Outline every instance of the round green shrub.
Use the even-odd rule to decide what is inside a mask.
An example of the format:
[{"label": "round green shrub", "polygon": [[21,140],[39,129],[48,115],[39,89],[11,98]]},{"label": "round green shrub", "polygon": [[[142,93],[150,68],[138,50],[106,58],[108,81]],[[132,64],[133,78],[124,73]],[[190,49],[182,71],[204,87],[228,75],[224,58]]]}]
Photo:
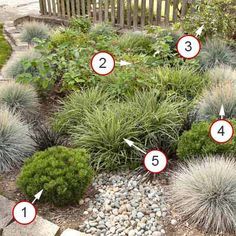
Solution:
[{"label": "round green shrub", "polygon": [[171,187],[171,194],[174,207],[181,219],[185,221],[192,227],[199,228],[209,235],[213,233],[219,235],[228,235],[227,233],[233,233],[231,235],[235,235],[236,229],[235,215],[236,209],[236,202],[235,198],[236,194],[236,163],[234,159],[216,155],[217,156],[208,156],[203,159],[192,160],[181,166],[173,175]]},{"label": "round green shrub", "polygon": [[89,32],[90,28],[91,28],[92,24],[90,19],[85,17],[75,17],[70,20],[69,25],[70,28],[79,32],[85,33]]},{"label": "round green shrub", "polygon": [[8,109],[1,107],[0,110],[0,172],[9,171],[16,167],[19,167],[27,157],[31,156],[34,153],[35,149],[34,147],[35,145],[34,141],[31,139],[30,135],[29,126],[21,121],[19,117],[8,110]]},{"label": "round green shrub", "polygon": [[109,24],[102,22],[104,23],[97,24],[93,26],[90,30],[90,37],[91,35],[92,39],[99,40],[100,37],[105,38],[107,40],[111,39],[117,36],[116,31],[116,29]]},{"label": "round green shrub", "polygon": [[[211,123],[206,121],[205,121],[193,124],[191,130],[187,131],[184,132],[180,138],[178,143],[177,154],[179,158],[184,159],[213,154],[232,154],[230,153],[236,154],[236,143],[234,138],[232,141],[225,144],[220,144],[220,145],[216,143],[210,138],[209,134],[209,130]],[[235,120],[231,120],[232,124],[233,122],[234,127],[236,126],[236,122]]]},{"label": "round green shrub", "polygon": [[35,153],[33,157],[26,162],[21,172],[17,181],[17,184],[22,191],[30,197],[42,189],[44,189],[44,193],[41,201],[52,203],[59,206],[77,203],[82,197],[91,182],[93,178],[93,171],[88,163],[90,156],[82,149],[71,149],[60,146],[50,148],[45,151]]}]

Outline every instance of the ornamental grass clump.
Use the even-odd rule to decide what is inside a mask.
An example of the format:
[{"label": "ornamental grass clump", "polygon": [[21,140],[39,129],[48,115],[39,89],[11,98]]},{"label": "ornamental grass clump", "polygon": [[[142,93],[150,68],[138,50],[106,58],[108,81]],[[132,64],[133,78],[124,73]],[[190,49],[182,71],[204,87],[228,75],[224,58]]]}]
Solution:
[{"label": "ornamental grass clump", "polygon": [[0,108],[0,172],[9,171],[14,168],[20,166],[26,158],[31,156],[34,151],[34,145],[35,145],[33,141],[30,137],[30,133],[28,125],[20,121],[19,117],[15,115],[5,108]]},{"label": "ornamental grass clump", "polygon": [[34,197],[34,193],[44,189],[41,201],[51,203],[58,206],[71,205],[79,202],[82,197],[91,183],[94,175],[92,168],[88,164],[90,157],[86,151],[82,149],[72,149],[59,146],[55,147],[52,147],[44,151],[35,153],[33,157],[26,161],[17,181],[17,184],[24,193],[30,197]]},{"label": "ornamental grass clump", "polygon": [[224,235],[228,233],[236,234],[236,163],[234,159],[229,158],[225,158],[222,156],[208,156],[203,159],[199,159],[189,162],[185,165],[181,165],[179,169],[174,173],[172,181],[172,198],[175,209],[184,221],[188,222],[192,226],[200,229],[208,233],[220,233]]},{"label": "ornamental grass clump", "polygon": [[0,85],[0,104],[1,106],[5,106],[14,113],[20,112],[22,114],[32,114],[36,112],[38,107],[39,107],[39,102],[37,94],[33,87],[29,85],[20,84],[15,82],[7,82]]}]

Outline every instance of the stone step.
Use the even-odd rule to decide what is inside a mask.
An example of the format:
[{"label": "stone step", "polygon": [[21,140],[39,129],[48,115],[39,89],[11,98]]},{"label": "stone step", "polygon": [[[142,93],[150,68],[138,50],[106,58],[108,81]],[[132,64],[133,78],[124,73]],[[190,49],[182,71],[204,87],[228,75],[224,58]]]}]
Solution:
[{"label": "stone step", "polygon": [[15,222],[6,227],[6,225],[12,218],[12,208],[14,207],[15,203],[0,195],[0,236],[54,236],[58,235],[60,227],[46,220],[41,217],[37,216],[35,221],[29,225],[25,225],[25,226],[19,224]]}]

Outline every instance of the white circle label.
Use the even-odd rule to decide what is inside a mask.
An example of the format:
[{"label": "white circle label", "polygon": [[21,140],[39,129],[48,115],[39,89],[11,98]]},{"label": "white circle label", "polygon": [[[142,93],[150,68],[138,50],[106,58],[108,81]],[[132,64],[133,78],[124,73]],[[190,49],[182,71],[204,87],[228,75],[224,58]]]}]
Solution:
[{"label": "white circle label", "polygon": [[92,57],[91,62],[91,66],[94,72],[99,75],[104,76],[109,75],[113,71],[115,66],[115,62],[114,58],[111,53],[106,52],[102,51],[98,53],[97,53]]},{"label": "white circle label", "polygon": [[177,45],[177,50],[180,56],[186,59],[192,59],[194,58],[200,53],[201,47],[200,41],[195,36],[191,35],[185,35],[178,40]]},{"label": "white circle label", "polygon": [[234,134],[234,130],[232,125],[229,121],[225,120],[221,119],[223,120],[218,120],[212,123],[211,127],[210,128],[210,135],[213,140],[218,143],[225,143],[231,140]]},{"label": "white circle label", "polygon": [[162,152],[158,150],[153,150],[149,152],[148,152],[145,157],[144,160],[144,165],[146,169],[154,174],[157,174],[162,172],[166,168],[168,161],[166,155]]},{"label": "white circle label", "polygon": [[22,201],[18,203],[14,206],[14,207],[12,212],[14,220],[18,223],[21,224],[26,225],[31,223],[35,220],[37,213],[36,209],[33,204],[27,201]]}]

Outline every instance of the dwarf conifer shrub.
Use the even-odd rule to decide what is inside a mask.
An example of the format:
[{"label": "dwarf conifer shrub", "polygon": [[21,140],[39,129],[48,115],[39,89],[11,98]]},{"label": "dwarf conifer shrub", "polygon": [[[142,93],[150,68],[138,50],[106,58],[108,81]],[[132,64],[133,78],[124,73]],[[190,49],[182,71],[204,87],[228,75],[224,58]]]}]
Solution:
[{"label": "dwarf conifer shrub", "polygon": [[236,211],[236,164],[235,160],[218,156],[211,156],[189,162],[185,165],[180,166],[179,170],[173,174],[172,192],[173,202],[176,209],[184,221],[187,221],[191,226],[199,228],[208,233],[220,233],[224,235],[227,233],[231,233],[235,234],[236,230],[236,223],[235,219]]},{"label": "dwarf conifer shrub", "polygon": [[39,106],[39,103],[37,94],[33,87],[29,86],[30,85],[25,85],[13,82],[6,82],[8,83],[1,84],[0,87],[0,105],[5,106],[10,109],[13,113],[20,112],[23,114],[32,113],[36,111]]},{"label": "dwarf conifer shrub", "polygon": [[42,201],[52,203],[59,206],[77,203],[83,196],[91,182],[94,174],[92,169],[88,163],[90,156],[82,149],[71,149],[60,146],[50,148],[45,151],[35,153],[33,157],[26,162],[21,172],[17,182],[18,185],[21,190],[30,197],[33,197],[35,193],[44,188],[44,193],[42,197]]},{"label": "dwarf conifer shrub", "polygon": [[[184,159],[186,159],[200,156],[204,156],[212,154],[236,154],[236,143],[234,138],[231,142],[224,144],[220,145],[214,142],[209,136],[209,131],[211,123],[212,122],[204,121],[202,122],[196,123],[192,125],[192,127],[189,131],[185,131],[181,136],[178,142],[177,154],[179,158]],[[236,121],[231,119],[231,123],[232,122],[234,127],[236,127]]]},{"label": "dwarf conifer shrub", "polygon": [[5,108],[0,108],[0,172],[7,171],[20,166],[26,158],[31,156],[34,151],[34,143],[30,136],[29,127],[19,119],[19,117],[15,115]]}]

